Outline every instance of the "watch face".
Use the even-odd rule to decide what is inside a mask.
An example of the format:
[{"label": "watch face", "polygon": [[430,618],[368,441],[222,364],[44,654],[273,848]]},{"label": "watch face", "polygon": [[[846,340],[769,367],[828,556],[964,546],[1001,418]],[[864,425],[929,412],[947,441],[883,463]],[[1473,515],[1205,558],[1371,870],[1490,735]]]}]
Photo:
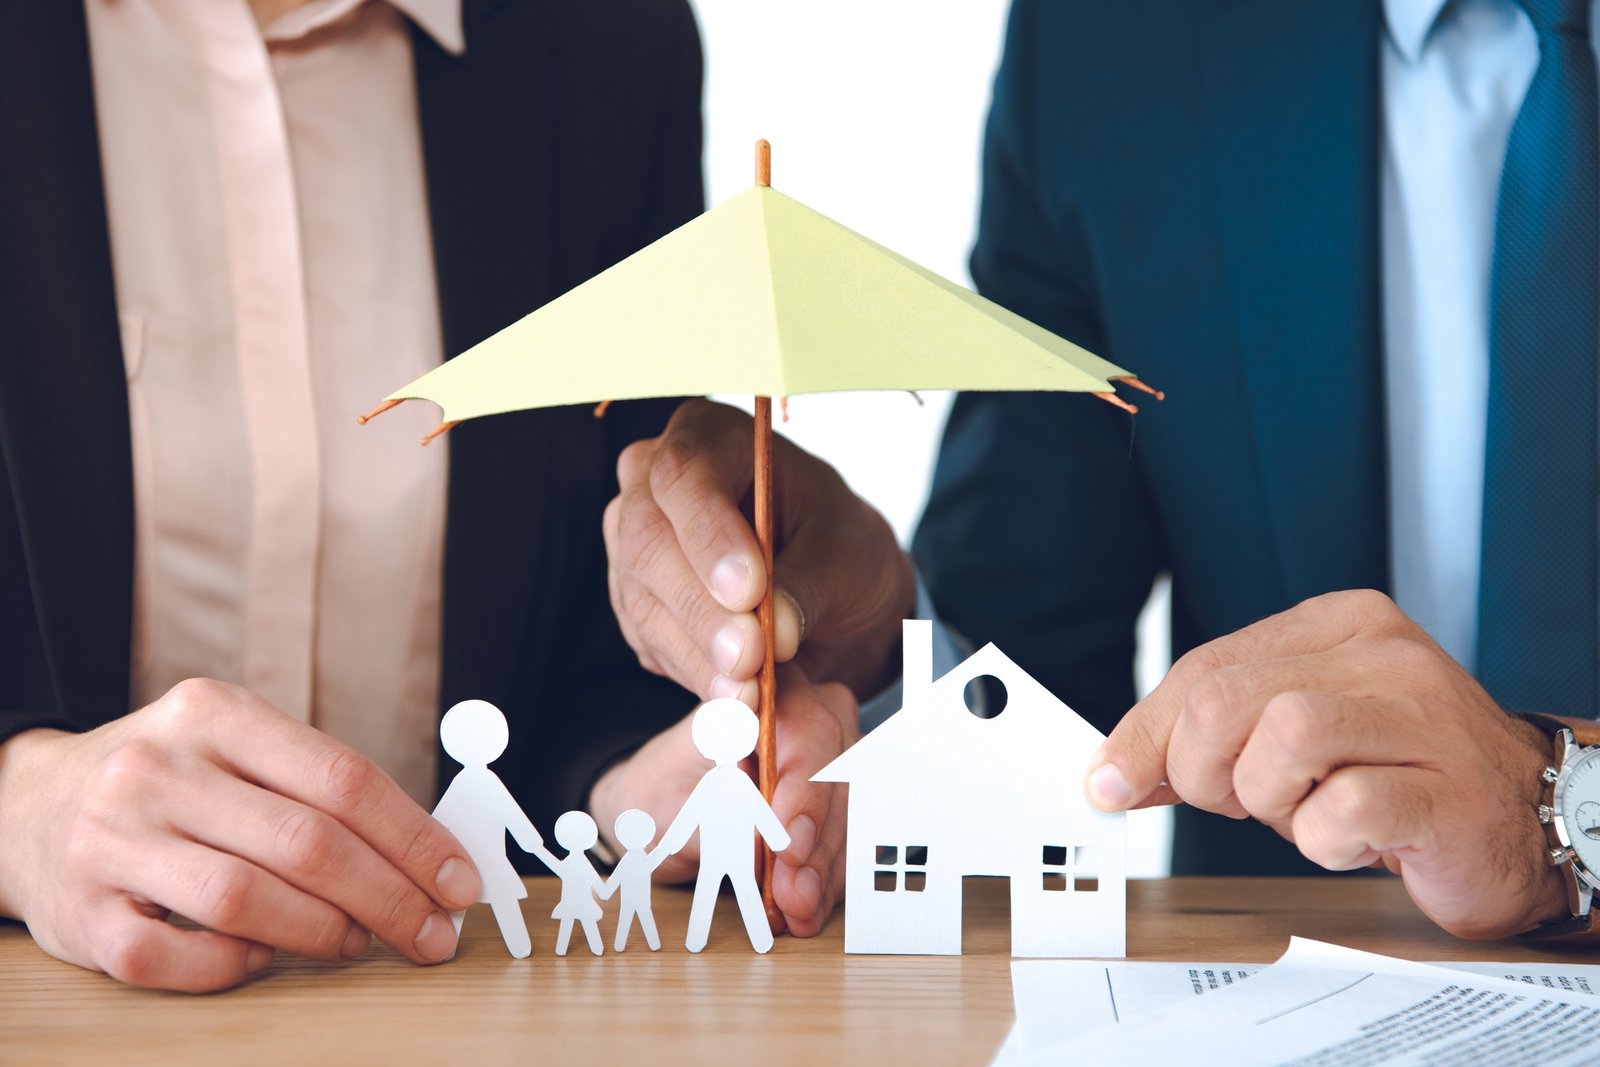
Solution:
[{"label": "watch face", "polygon": [[1582,750],[1564,769],[1557,787],[1556,806],[1566,828],[1569,842],[1581,862],[1591,873],[1600,874],[1600,747]]}]

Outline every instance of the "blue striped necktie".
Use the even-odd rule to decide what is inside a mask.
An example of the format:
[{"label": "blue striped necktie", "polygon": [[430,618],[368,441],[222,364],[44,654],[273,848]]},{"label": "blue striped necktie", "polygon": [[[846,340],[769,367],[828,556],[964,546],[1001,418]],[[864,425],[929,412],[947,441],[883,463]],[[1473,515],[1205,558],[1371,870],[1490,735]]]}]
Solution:
[{"label": "blue striped necktie", "polygon": [[1597,622],[1597,353],[1597,301],[1600,297],[1600,229],[1597,225],[1597,182],[1600,178],[1600,102],[1590,24],[1591,0],[1519,0],[1537,31],[1541,62],[1511,132],[1500,187],[1491,293],[1491,347],[1478,638],[1478,675],[1491,694],[1506,708],[1595,717],[1600,634]]}]

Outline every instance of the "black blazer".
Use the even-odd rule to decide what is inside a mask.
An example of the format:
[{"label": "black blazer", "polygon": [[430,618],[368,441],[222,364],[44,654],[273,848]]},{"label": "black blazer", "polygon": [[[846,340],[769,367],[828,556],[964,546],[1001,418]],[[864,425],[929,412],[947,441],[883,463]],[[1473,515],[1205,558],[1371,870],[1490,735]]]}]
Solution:
[{"label": "black blazer", "polygon": [[[35,725],[90,729],[128,711],[134,530],[128,417],[83,7],[54,0],[12,0],[0,44],[0,372],[0,740]],[[445,351],[455,354],[701,212],[701,55],[696,25],[683,0],[466,0],[466,55],[452,58],[420,31],[412,35]],[[472,696],[494,701],[512,720],[512,743],[496,768],[536,822],[547,827],[561,811],[580,806],[599,771],[693,706],[690,694],[643,671],[622,640],[608,604],[600,514],[615,490],[615,457],[628,441],[660,431],[672,405],[663,401],[615,405],[603,421],[571,407],[468,422],[452,432],[446,547],[441,707]]]}]

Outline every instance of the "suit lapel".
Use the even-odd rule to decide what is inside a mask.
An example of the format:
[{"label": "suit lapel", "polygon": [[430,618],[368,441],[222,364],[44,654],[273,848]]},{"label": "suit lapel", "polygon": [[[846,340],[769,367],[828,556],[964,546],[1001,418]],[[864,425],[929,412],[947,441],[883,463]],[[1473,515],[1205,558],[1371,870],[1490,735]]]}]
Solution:
[{"label": "suit lapel", "polygon": [[[552,298],[554,238],[552,166],[556,157],[552,30],[543,3],[469,3],[465,10],[466,54],[452,58],[421,32],[413,33],[433,244],[446,358],[459,353]],[[530,628],[529,616],[546,606],[537,586],[541,566],[547,563],[548,527],[539,517],[556,503],[546,499],[545,457],[540,447],[547,420],[517,415],[471,421],[452,432],[445,572],[443,700],[446,704],[467,695],[503,696],[514,691],[515,675],[534,666],[518,661]],[[495,32],[513,17],[543,23],[538,32]]]},{"label": "suit lapel", "polygon": [[61,708],[82,722],[101,721],[126,711],[132,602],[132,480],[125,378],[118,328],[83,4],[21,0],[0,40],[0,143],[9,147],[0,168],[0,437],[17,508],[44,648]]},{"label": "suit lapel", "polygon": [[1388,586],[1386,454],[1381,355],[1378,188],[1380,11],[1375,0],[1331,5],[1246,0],[1216,14],[1207,36],[1207,104],[1225,262],[1265,491],[1285,587],[1294,601],[1329,589]]}]

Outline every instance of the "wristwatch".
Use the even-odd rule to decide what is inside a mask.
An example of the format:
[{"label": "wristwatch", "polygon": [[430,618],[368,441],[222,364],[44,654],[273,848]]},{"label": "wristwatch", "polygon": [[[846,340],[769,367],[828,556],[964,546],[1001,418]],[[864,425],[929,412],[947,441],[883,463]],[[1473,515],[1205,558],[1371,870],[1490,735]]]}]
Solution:
[{"label": "wristwatch", "polygon": [[1532,938],[1600,939],[1600,908],[1593,907],[1595,891],[1600,888],[1600,723],[1571,723],[1543,714],[1526,713],[1519,716],[1553,737],[1555,760],[1541,771],[1544,794],[1536,812],[1546,831],[1550,864],[1568,868],[1567,890],[1572,917],[1552,922],[1524,934]]}]

